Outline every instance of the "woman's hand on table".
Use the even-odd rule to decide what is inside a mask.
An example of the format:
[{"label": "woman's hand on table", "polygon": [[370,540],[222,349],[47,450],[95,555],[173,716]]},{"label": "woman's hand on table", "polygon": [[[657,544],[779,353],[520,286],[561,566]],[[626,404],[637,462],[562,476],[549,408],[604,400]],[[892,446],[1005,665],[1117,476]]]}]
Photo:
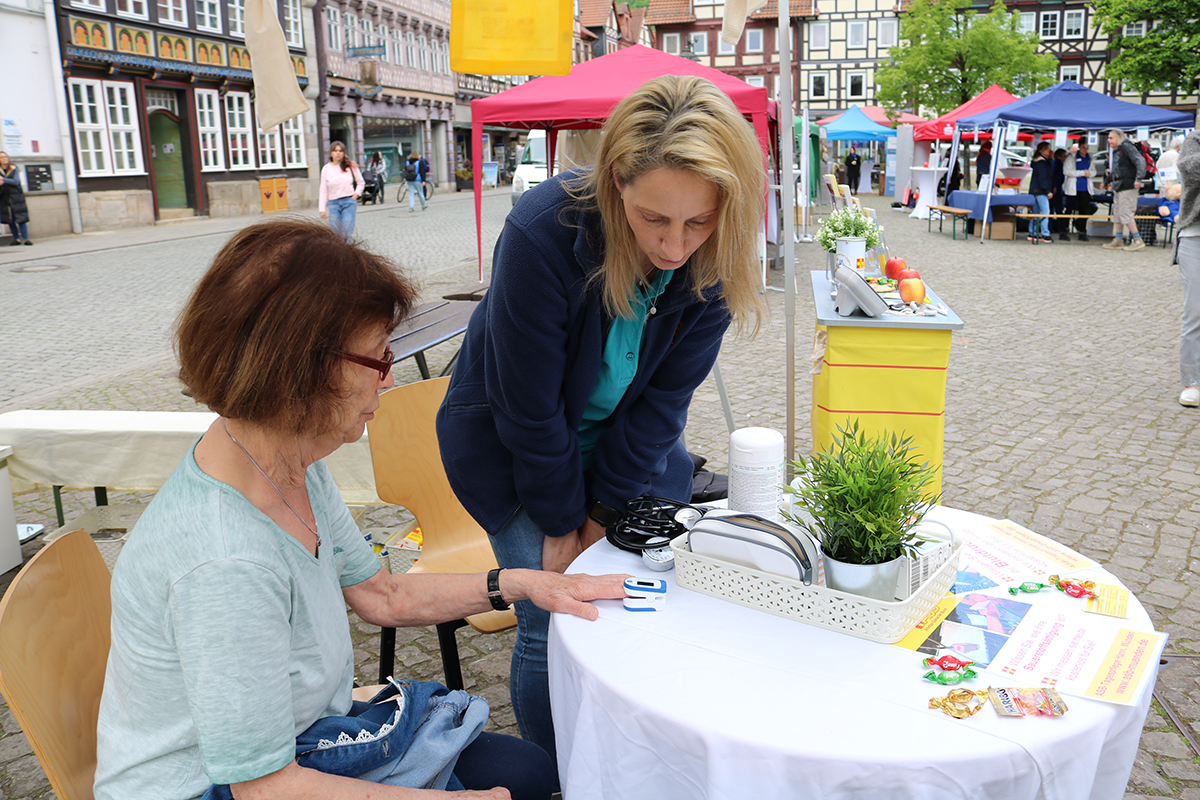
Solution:
[{"label": "woman's hand on table", "polygon": [[518,570],[502,570],[500,574],[501,594],[507,599],[511,597],[525,597],[540,608],[553,612],[570,614],[592,621],[598,619],[599,610],[588,601],[600,599],[620,599],[625,597],[624,580],[630,576],[625,574],[596,576],[583,574],[564,575],[554,571]]}]

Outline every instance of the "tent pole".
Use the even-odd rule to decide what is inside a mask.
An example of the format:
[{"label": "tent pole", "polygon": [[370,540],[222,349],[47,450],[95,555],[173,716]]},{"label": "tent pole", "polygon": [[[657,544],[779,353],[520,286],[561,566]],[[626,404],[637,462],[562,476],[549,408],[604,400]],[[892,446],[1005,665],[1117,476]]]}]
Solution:
[{"label": "tent pole", "polygon": [[984,233],[991,219],[990,202],[995,184],[995,177],[998,172],[998,161],[1000,157],[1001,144],[1000,133],[1002,126],[1001,120],[997,119],[993,126],[992,136],[993,154],[991,163],[990,178],[986,195],[983,219],[980,229],[980,243],[984,243]]},{"label": "tent pole", "polygon": [[[795,226],[794,221],[795,183],[792,177],[795,151],[791,49],[790,0],[778,0],[779,78],[779,104],[778,111],[780,132],[787,131],[787,135],[781,135],[781,208],[786,211],[781,239],[781,253],[784,269],[786,345],[786,435],[787,459],[794,459],[796,455],[795,434],[795,292]],[[802,175],[807,171],[807,163],[801,163]],[[803,140],[808,141],[807,119]]]},{"label": "tent pole", "polygon": [[811,243],[814,239],[808,231],[812,209],[811,198],[811,178],[810,174],[811,160],[811,143],[809,129],[810,122],[808,105],[805,105],[802,112],[802,141],[800,165],[803,210],[802,215],[802,234],[799,238],[800,242]]}]

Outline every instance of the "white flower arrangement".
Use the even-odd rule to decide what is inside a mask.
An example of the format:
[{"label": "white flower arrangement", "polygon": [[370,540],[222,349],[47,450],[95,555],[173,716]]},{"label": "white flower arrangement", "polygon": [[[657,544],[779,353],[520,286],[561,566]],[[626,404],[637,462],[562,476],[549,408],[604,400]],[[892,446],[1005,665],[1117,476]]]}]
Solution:
[{"label": "white flower arrangement", "polygon": [[876,223],[853,207],[835,209],[822,223],[816,237],[819,244],[828,252],[836,252],[837,239],[843,237],[861,237],[866,239],[866,248],[869,250],[879,245],[879,228]]}]

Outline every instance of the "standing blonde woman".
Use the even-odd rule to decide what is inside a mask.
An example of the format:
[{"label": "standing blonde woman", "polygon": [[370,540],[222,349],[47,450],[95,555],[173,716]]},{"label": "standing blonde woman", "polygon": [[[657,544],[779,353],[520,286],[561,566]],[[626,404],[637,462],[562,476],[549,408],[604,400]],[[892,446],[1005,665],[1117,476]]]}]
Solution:
[{"label": "standing blonde woman", "polygon": [[321,169],[319,195],[319,211],[322,218],[330,217],[332,226],[348,241],[353,237],[356,220],[357,200],[363,191],[363,179],[357,165],[347,158],[344,143],[334,140],[330,146],[330,161]]},{"label": "standing blonde woman", "polygon": [[[630,498],[645,494],[685,500],[691,498],[693,466],[680,442],[692,394],[711,369],[728,325],[756,332],[760,314],[755,244],[764,213],[764,157],[751,127],[724,93],[702,78],[666,76],[648,82],[618,105],[606,124],[595,168],[557,175],[524,195],[509,215],[495,250],[490,290],[473,315],[437,425],[442,458],[458,498],[488,532],[500,566],[563,571],[587,547],[601,538],[606,526]],[[522,737],[555,752],[546,671],[547,613],[517,602],[518,630],[510,686]]]}]

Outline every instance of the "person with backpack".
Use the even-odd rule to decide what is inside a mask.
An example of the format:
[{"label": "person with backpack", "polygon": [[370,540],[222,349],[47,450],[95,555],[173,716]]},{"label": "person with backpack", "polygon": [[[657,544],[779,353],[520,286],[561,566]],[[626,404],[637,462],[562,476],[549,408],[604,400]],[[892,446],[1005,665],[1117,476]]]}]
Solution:
[{"label": "person with backpack", "polygon": [[[1121,131],[1114,129],[1108,133],[1108,143],[1113,153],[1110,172],[1110,183],[1113,193],[1112,210],[1114,225],[1114,239],[1102,246],[1107,249],[1121,249],[1132,251],[1143,249],[1145,245],[1137,228],[1135,217],[1138,195],[1147,175],[1147,160],[1140,148]],[[1121,228],[1128,229],[1130,236],[1127,244]]]},{"label": "person with backpack", "polygon": [[409,209],[411,213],[415,211],[415,198],[419,197],[423,212],[427,207],[423,184],[429,168],[428,164],[416,150],[409,154],[404,166],[404,178],[408,187]]}]

